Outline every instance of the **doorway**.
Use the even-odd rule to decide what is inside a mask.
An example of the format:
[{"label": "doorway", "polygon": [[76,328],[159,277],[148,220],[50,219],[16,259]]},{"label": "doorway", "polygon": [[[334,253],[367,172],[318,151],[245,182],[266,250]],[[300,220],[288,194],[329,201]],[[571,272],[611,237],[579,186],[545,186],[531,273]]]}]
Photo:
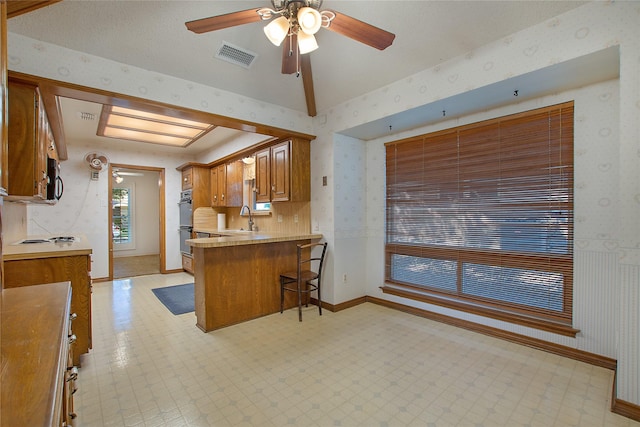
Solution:
[{"label": "doorway", "polygon": [[164,169],[134,165],[118,164],[109,164],[109,193],[110,197],[109,214],[109,280],[151,274],[166,273],[164,199]]}]

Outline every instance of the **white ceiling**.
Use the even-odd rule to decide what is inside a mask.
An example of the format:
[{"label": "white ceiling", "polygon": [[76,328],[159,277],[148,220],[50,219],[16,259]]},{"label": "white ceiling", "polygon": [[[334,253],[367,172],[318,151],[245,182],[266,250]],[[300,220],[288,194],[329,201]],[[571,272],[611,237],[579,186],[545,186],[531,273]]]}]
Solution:
[{"label": "white ceiling", "polygon": [[[8,20],[8,31],[101,57],[233,92],[256,99],[301,111],[306,111],[301,77],[280,74],[281,49],[272,45],[266,38],[262,30],[264,23],[258,22],[198,35],[187,30],[184,23],[191,20],[257,7],[270,7],[268,0],[198,1],[113,1],[64,1]],[[576,1],[419,1],[325,0],[321,9],[332,9],[397,34],[393,44],[383,52],[324,29],[317,34],[319,49],[310,54],[312,66],[317,109],[321,111],[389,84],[518,31],[544,21],[584,3]],[[214,58],[216,51],[223,41],[255,52],[258,56],[249,70]],[[211,135],[209,145],[233,137],[232,132],[220,131],[221,136]],[[65,122],[65,134],[73,134],[70,123]]]}]

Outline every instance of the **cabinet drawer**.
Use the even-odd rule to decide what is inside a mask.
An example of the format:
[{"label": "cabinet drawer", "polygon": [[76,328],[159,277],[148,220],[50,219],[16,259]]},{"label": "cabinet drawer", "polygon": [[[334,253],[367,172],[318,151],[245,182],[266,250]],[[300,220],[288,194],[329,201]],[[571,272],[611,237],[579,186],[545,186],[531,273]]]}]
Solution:
[{"label": "cabinet drawer", "polygon": [[193,258],[183,254],[182,257],[182,263],[183,269],[192,274],[193,274]]}]

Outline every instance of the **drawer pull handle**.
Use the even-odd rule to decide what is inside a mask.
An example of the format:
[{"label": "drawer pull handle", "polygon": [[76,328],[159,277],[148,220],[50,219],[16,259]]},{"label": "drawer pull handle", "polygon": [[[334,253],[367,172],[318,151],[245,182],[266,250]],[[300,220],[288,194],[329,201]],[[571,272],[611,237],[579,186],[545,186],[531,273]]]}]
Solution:
[{"label": "drawer pull handle", "polygon": [[70,314],[70,321],[72,321],[76,320],[78,316],[77,317],[77,313],[74,313]]},{"label": "drawer pull handle", "polygon": [[78,369],[76,366],[72,366],[74,367],[68,368],[69,374],[66,381],[68,382],[77,380],[78,376]]},{"label": "drawer pull handle", "polygon": [[69,336],[69,344],[72,344],[76,342],[77,338],[75,334],[73,334]]}]

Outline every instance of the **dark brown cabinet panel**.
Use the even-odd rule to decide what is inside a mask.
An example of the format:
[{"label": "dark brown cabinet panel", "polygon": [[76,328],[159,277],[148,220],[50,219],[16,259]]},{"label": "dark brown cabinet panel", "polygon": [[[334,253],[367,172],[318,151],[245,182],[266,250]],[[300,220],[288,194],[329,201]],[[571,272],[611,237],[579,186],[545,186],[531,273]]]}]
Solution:
[{"label": "dark brown cabinet panel", "polygon": [[226,167],[224,164],[222,165],[215,166],[210,169],[211,189],[211,206],[216,207],[221,207],[226,206],[226,171]]},{"label": "dark brown cabinet panel", "polygon": [[256,153],[256,201],[261,203],[270,202],[295,201],[310,201],[310,142],[305,140],[292,139],[271,146]]},{"label": "dark brown cabinet panel", "polygon": [[7,154],[8,158],[7,179],[7,191],[9,196],[38,200],[46,200],[47,180],[47,152],[53,144],[52,135],[38,87],[28,83],[10,80],[8,86],[8,139]]},{"label": "dark brown cabinet panel", "polygon": [[5,281],[4,285],[5,289],[49,283],[70,281],[72,289],[71,312],[78,314],[73,323],[73,328],[77,339],[73,346],[73,361],[75,366],[80,366],[80,356],[88,352],[92,345],[91,294],[90,255],[76,255],[45,258],[12,260],[4,260]]},{"label": "dark brown cabinet panel", "polygon": [[243,205],[243,163],[240,159],[226,164],[226,206],[239,207]]},{"label": "dark brown cabinet panel", "polygon": [[256,181],[255,185],[256,197],[256,202],[261,203],[267,203],[271,201],[271,192],[270,169],[270,149],[268,148],[256,153]]}]

